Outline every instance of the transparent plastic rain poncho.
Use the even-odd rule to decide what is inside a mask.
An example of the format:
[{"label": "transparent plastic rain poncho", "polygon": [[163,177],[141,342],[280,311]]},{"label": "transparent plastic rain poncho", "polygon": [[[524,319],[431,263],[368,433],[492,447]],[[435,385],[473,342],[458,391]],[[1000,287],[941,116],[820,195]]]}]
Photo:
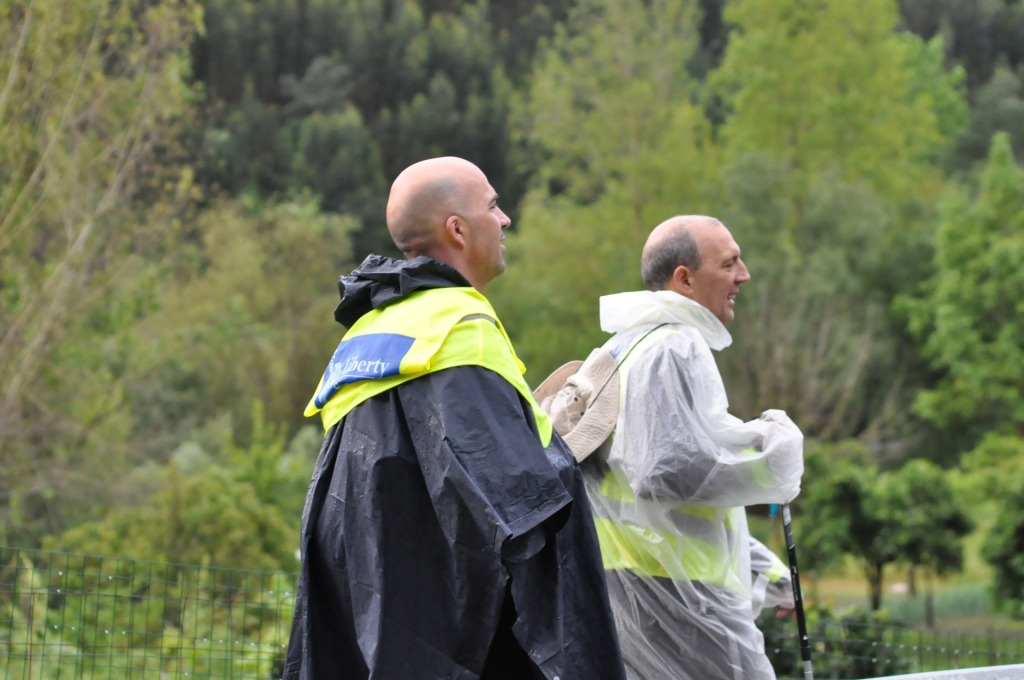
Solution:
[{"label": "transparent plastic rain poncho", "polygon": [[732,340],[722,323],[701,305],[670,291],[644,291],[601,297],[601,326],[616,335],[605,345],[619,363],[620,394],[619,415],[613,437],[583,463],[628,676],[635,680],[687,679],[691,680],[775,678],[753,619],[764,605],[793,606],[788,572],[777,557],[748,534],[744,505],[789,502],[798,495],[803,468],[802,433],[783,411],[771,410],[747,423],[729,414],[725,390],[711,351],[727,347]]}]

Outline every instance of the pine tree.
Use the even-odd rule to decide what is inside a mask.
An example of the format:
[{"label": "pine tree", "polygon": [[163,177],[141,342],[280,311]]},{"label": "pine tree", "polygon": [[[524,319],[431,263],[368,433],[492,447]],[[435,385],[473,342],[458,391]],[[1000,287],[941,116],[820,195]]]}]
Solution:
[{"label": "pine tree", "polygon": [[904,301],[911,311],[912,329],[924,339],[924,354],[943,376],[935,388],[922,392],[916,406],[923,416],[941,425],[953,425],[977,418],[1019,432],[1024,428],[1024,274],[1024,171],[1016,164],[1008,135],[1001,133],[993,137],[988,163],[983,173],[979,195],[973,199],[962,191],[953,191],[943,205],[937,238],[934,275],[927,285],[927,293],[921,299]]}]

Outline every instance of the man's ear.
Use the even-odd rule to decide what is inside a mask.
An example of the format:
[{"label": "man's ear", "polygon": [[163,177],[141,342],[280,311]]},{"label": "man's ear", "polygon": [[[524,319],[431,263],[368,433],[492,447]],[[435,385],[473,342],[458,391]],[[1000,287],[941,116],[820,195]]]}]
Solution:
[{"label": "man's ear", "polygon": [[458,215],[452,215],[447,218],[444,225],[445,230],[449,237],[462,248],[466,248],[466,236],[465,232],[466,226],[463,220]]},{"label": "man's ear", "polygon": [[672,287],[676,292],[688,297],[693,295],[693,291],[692,273],[686,266],[680,265],[675,269],[671,278]]}]

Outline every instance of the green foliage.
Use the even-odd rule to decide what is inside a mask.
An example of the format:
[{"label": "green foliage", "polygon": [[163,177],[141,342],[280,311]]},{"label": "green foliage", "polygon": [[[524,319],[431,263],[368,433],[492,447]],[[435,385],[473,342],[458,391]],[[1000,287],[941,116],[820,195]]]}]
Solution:
[{"label": "green foliage", "polygon": [[938,575],[961,569],[963,559],[962,539],[971,531],[972,525],[961,506],[945,471],[928,461],[915,458],[897,470],[883,475],[881,479],[880,497],[884,500],[880,516],[883,522],[895,528],[894,543],[899,547],[900,559],[914,566],[927,568]]},{"label": "green foliage", "polygon": [[720,131],[726,163],[716,209],[743,248],[754,279],[740,297],[754,299],[754,309],[739,308],[735,327],[736,349],[724,354],[726,378],[741,413],[753,415],[771,404],[786,409],[807,432],[830,439],[861,435],[875,441],[906,435],[904,374],[915,370],[912,351],[888,316],[890,296],[927,274],[931,206],[944,186],[934,162],[963,123],[965,109],[958,70],[944,71],[941,39],[930,43],[893,31],[898,19],[894,3],[882,0],[853,4],[839,0],[793,1],[741,0],[727,4],[725,16],[734,26],[722,66],[708,78],[730,112]]},{"label": "green foliage", "polygon": [[1007,133],[1017,157],[1024,157],[1024,85],[1018,75],[1008,69],[998,69],[989,81],[980,87],[974,95],[969,127],[958,141],[954,156],[956,167],[969,167],[976,162],[985,160],[994,134],[1001,131]]},{"label": "green foliage", "polygon": [[993,589],[996,601],[1004,612],[1018,618],[1024,618],[1024,489],[1018,488],[1015,493],[1010,494],[1003,505],[994,526],[986,538],[982,548],[982,556],[996,568]]},{"label": "green foliage", "polygon": [[992,593],[996,608],[1015,618],[1024,618],[1024,491],[1024,438],[1017,435],[1005,435],[990,431],[962,461],[966,492],[977,505],[979,514],[988,525],[981,551],[982,556],[995,570]]},{"label": "green foliage", "polygon": [[191,173],[178,162],[174,140],[181,121],[189,115],[188,45],[201,16],[194,2],[109,2],[105,0],[39,0],[5,3],[0,18],[0,268],[0,472],[4,533],[27,540],[76,518],[82,509],[106,496],[97,476],[81,473],[89,465],[116,469],[125,463],[123,436],[130,424],[122,413],[123,391],[118,379],[122,365],[110,342],[124,333],[145,306],[153,273],[143,257],[162,247],[181,207],[191,199]]},{"label": "green foliage", "polygon": [[172,463],[160,480],[164,486],[145,506],[118,508],[103,520],[82,524],[54,539],[48,539],[43,543],[47,548],[91,554],[137,557],[143,559],[224,565],[269,570],[295,567],[294,552],[297,539],[279,512],[260,503],[251,484],[237,481],[229,471],[213,467],[195,475],[185,475]]},{"label": "green foliage", "polygon": [[980,193],[975,200],[956,190],[944,202],[938,227],[934,277],[928,283],[926,294],[921,298],[902,302],[910,317],[912,330],[924,340],[923,353],[943,375],[936,387],[921,393],[916,407],[923,416],[941,425],[953,425],[977,419],[1015,429],[1024,424],[1024,344],[1021,326],[1024,295],[1024,172],[1016,165],[1006,133],[994,136],[987,166],[982,176]]},{"label": "green foliage", "polygon": [[91,680],[114,680],[126,677],[173,676],[196,678],[257,678],[280,677],[294,603],[296,579],[294,574],[246,571],[78,555],[4,549],[1,555],[0,679],[47,680],[71,676]]},{"label": "green foliage", "polygon": [[209,0],[205,1],[207,33],[194,47],[195,71],[206,87],[210,126],[194,132],[204,150],[198,178],[207,187],[233,195],[252,190],[265,197],[309,188],[323,198],[323,209],[357,216],[360,224],[353,237],[359,260],[370,251],[396,254],[382,222],[388,184],[408,164],[431,156],[458,155],[479,163],[512,209],[522,195],[527,170],[509,141],[508,114],[513,92],[510,78],[520,82],[529,70],[534,46],[563,15],[567,1],[470,2],[463,0],[439,3],[422,0],[248,0],[244,2]]},{"label": "green foliage", "polygon": [[848,441],[833,446],[819,446],[807,452],[809,482],[800,499],[801,516],[814,518],[809,527],[801,526],[801,545],[810,559],[805,561],[810,568],[824,569],[846,555],[853,555],[861,560],[872,589],[873,608],[880,606],[882,568],[899,558],[899,548],[895,542],[894,527],[887,526],[882,513],[885,509],[880,500],[880,475],[876,466],[870,463],[870,454],[856,441]]},{"label": "green foliage", "polygon": [[[673,214],[708,212],[724,219],[743,249],[755,281],[742,291],[734,331],[735,349],[722,353],[722,369],[737,413],[752,416],[769,406],[785,408],[808,433],[831,439],[860,435],[876,440],[906,435],[911,425],[899,414],[909,400],[903,384],[911,349],[887,315],[890,295],[927,271],[927,227],[921,210],[943,184],[934,162],[949,137],[962,126],[965,107],[957,73],[943,71],[941,40],[928,43],[893,32],[897,16],[891,3],[875,2],[856,8],[830,1],[791,11],[790,3],[742,2],[727,4],[726,16],[735,24],[722,67],[710,75],[711,93],[719,93],[732,112],[715,136],[697,101],[709,92],[691,73],[701,22],[694,2],[645,3],[622,1],[581,3],[540,56],[533,84],[514,116],[523,138],[542,159],[514,236],[508,240],[509,272],[495,284],[493,297],[536,381],[567,358],[583,356],[605,339],[596,332],[598,295],[639,288],[639,252],[650,228]],[[849,20],[858,28],[852,41],[846,33]]]},{"label": "green foliage", "polygon": [[740,244],[754,280],[740,290],[736,319],[730,327],[735,345],[721,354],[720,364],[730,393],[730,402],[739,414],[753,417],[770,404],[788,411],[806,432],[831,440],[856,435],[889,438],[903,421],[894,405],[900,403],[898,354],[886,323],[884,280],[880,275],[890,254],[882,245],[893,219],[892,210],[865,184],[844,182],[834,173],[824,173],[808,194],[800,198],[800,173],[765,154],[748,154],[729,165],[724,172],[720,215]]},{"label": "green foliage", "polygon": [[907,29],[927,39],[939,34],[945,36],[950,60],[961,65],[966,71],[972,92],[990,80],[995,70],[1004,65],[1017,69],[1024,61],[1024,9],[1019,2],[964,2],[960,0],[899,0],[903,22]]},{"label": "green foliage", "polygon": [[[895,649],[891,651],[893,638],[900,633],[899,622],[894,620],[884,611],[871,611],[858,607],[833,608],[827,605],[813,605],[806,608],[808,631],[814,653],[814,670],[822,677],[847,678],[869,678],[899,674],[915,670],[915,657]],[[804,673],[797,640],[797,628],[792,616],[780,617],[773,610],[762,614],[757,623],[765,638],[766,653],[779,677],[798,677]]]},{"label": "green foliage", "polygon": [[303,119],[299,125],[298,137],[293,165],[293,173],[299,185],[307,187],[322,198],[324,208],[341,213],[362,216],[378,222],[385,209],[380,197],[387,191],[382,172],[379,151],[356,109],[350,106],[341,111],[327,114],[314,113]]},{"label": "green foliage", "polygon": [[754,279],[741,292],[733,327],[734,347],[722,354],[723,373],[736,412],[750,418],[769,406],[784,408],[807,433],[834,441],[855,435],[874,442],[906,437],[916,428],[902,416],[912,393],[904,387],[923,378],[916,352],[889,315],[890,296],[928,274],[931,205],[945,184],[934,163],[966,118],[959,71],[944,69],[941,39],[928,42],[894,31],[898,18],[894,3],[882,0],[852,4],[838,0],[792,1],[740,0],[726,4],[725,17],[733,26],[721,68],[709,75],[710,89],[729,111],[718,133],[724,165],[714,207],[739,242]]},{"label": "green foliage", "polygon": [[[1014,497],[1021,464],[1023,348],[1019,331],[1024,181],[1010,149],[1022,150],[1020,4],[897,0],[211,0],[192,3],[19,0],[0,13],[0,405],[0,492],[5,540],[113,553],[288,569],[319,429],[302,429],[301,412],[342,331],[331,321],[336,279],[370,250],[393,253],[382,221],[389,182],[405,165],[428,156],[455,154],[474,160],[485,170],[517,222],[507,241],[509,270],[489,292],[531,369],[531,382],[604,341],[597,322],[597,297],[640,287],[638,255],[650,228],[673,214],[706,212],[723,218],[742,247],[755,280],[741,291],[732,347],[719,358],[735,412],[750,417],[768,407],[784,407],[821,446],[809,445],[804,505],[810,565],[822,568],[852,554],[862,561],[880,600],[882,568],[895,560],[937,571],[957,569],[965,523],[946,474],[921,460],[885,473],[874,464],[915,457],[954,462],[963,441],[981,441],[964,459],[957,490],[989,510]],[[993,560],[1009,555],[1011,518],[991,538]],[[998,130],[977,199],[968,192]],[[891,311],[896,296],[913,333]]]},{"label": "green foliage", "polygon": [[676,211],[681,201],[700,201],[711,178],[710,127],[691,99],[695,85],[685,66],[696,45],[694,3],[684,0],[649,3],[638,0],[590,1],[577,4],[565,29],[560,29],[543,53],[531,89],[517,113],[524,138],[546,159],[538,171],[538,186],[526,196],[518,231],[507,239],[509,270],[494,286],[493,298],[536,382],[568,357],[584,356],[602,340],[597,323],[597,296],[640,287],[639,254],[650,228]]},{"label": "green foliage", "polygon": [[169,465],[155,472],[151,480],[137,478],[133,481],[155,487],[137,505],[113,509],[104,519],[80,525],[44,542],[45,548],[80,553],[251,569],[292,571],[297,568],[298,529],[308,480],[320,435],[301,430],[288,448],[280,430],[263,422],[262,404],[254,404],[251,443],[241,447],[229,431],[221,433],[215,449],[207,452],[198,442],[189,442],[179,448]]},{"label": "green foliage", "polygon": [[157,456],[160,449],[166,454],[188,431],[220,413],[230,413],[236,430],[245,433],[254,399],[264,402],[268,422],[285,424],[290,434],[302,423],[302,412],[343,330],[332,321],[338,274],[351,268],[348,234],[355,224],[351,219],[319,212],[315,201],[303,195],[290,202],[228,201],[202,212],[196,223],[199,241],[184,246],[171,263],[175,269],[155,294],[159,311],[139,321],[135,328],[126,388],[136,416],[133,433],[140,445]]},{"label": "green foliage", "polygon": [[1003,435],[996,432],[990,432],[983,437],[976,447],[962,457],[961,464],[971,499],[976,502],[995,501],[1004,499],[1015,491],[1024,477],[1024,438],[1016,435]]},{"label": "green foliage", "polygon": [[771,405],[786,409],[807,432],[831,440],[858,435],[874,441],[906,436],[909,423],[900,415],[909,399],[903,381],[920,379],[911,348],[887,314],[891,295],[927,275],[931,206],[944,185],[934,163],[966,116],[958,71],[944,71],[941,39],[929,43],[894,31],[898,18],[894,3],[882,0],[853,4],[838,0],[792,1],[739,0],[726,5],[726,17],[734,26],[721,68],[709,80],[731,113],[719,131],[727,159],[717,209],[743,248],[754,278],[740,298],[753,298],[753,309],[739,308],[734,328],[735,350],[723,354],[725,375],[740,413],[752,416]]},{"label": "green foliage", "polygon": [[897,7],[888,0],[867,0],[855,4],[839,0],[738,0],[727,5],[726,18],[735,25],[722,66],[712,77],[712,82],[722,90],[732,113],[721,132],[733,154],[767,152],[810,177],[824,170],[839,168],[842,178],[866,181],[877,191],[887,197],[906,196],[909,190],[935,172],[921,161],[932,157],[944,142],[941,128],[952,128],[965,107],[955,91],[959,75],[943,71],[941,42],[926,49],[916,37],[896,33]]},{"label": "green foliage", "polygon": [[956,501],[947,473],[925,460],[912,460],[896,471],[880,472],[870,461],[872,456],[861,445],[851,441],[832,446],[819,445],[808,451],[808,484],[800,501],[801,516],[813,519],[809,526],[801,524],[801,546],[809,557],[808,567],[823,569],[849,554],[861,562],[871,590],[872,609],[881,607],[884,568],[888,563],[901,562],[943,573],[960,568],[962,561],[962,538],[971,530],[971,523]]}]

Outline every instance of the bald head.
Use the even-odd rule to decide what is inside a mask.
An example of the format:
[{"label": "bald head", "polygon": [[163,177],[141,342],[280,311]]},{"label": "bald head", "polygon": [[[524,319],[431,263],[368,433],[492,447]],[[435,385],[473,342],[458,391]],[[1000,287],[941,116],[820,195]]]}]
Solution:
[{"label": "bald head", "polygon": [[481,292],[490,280],[504,272],[504,230],[512,223],[497,204],[497,194],[482,171],[472,163],[459,158],[445,157],[419,162],[404,170],[393,183],[387,208],[387,225],[393,240],[406,257],[427,256],[448,264],[461,273],[471,285]]},{"label": "bald head", "polygon": [[653,291],[665,289],[677,267],[684,266],[696,273],[702,266],[700,242],[705,241],[710,232],[724,229],[724,225],[716,218],[700,215],[686,215],[673,217],[661,223],[651,232],[643,250],[641,261],[641,271],[644,283],[648,289]]},{"label": "bald head", "polygon": [[409,257],[430,253],[443,237],[445,221],[451,216],[461,214],[465,211],[467,198],[482,186],[489,186],[483,172],[475,165],[463,159],[452,157],[442,157],[419,162],[409,167],[398,176],[392,186],[386,211],[388,231],[398,248]]}]

